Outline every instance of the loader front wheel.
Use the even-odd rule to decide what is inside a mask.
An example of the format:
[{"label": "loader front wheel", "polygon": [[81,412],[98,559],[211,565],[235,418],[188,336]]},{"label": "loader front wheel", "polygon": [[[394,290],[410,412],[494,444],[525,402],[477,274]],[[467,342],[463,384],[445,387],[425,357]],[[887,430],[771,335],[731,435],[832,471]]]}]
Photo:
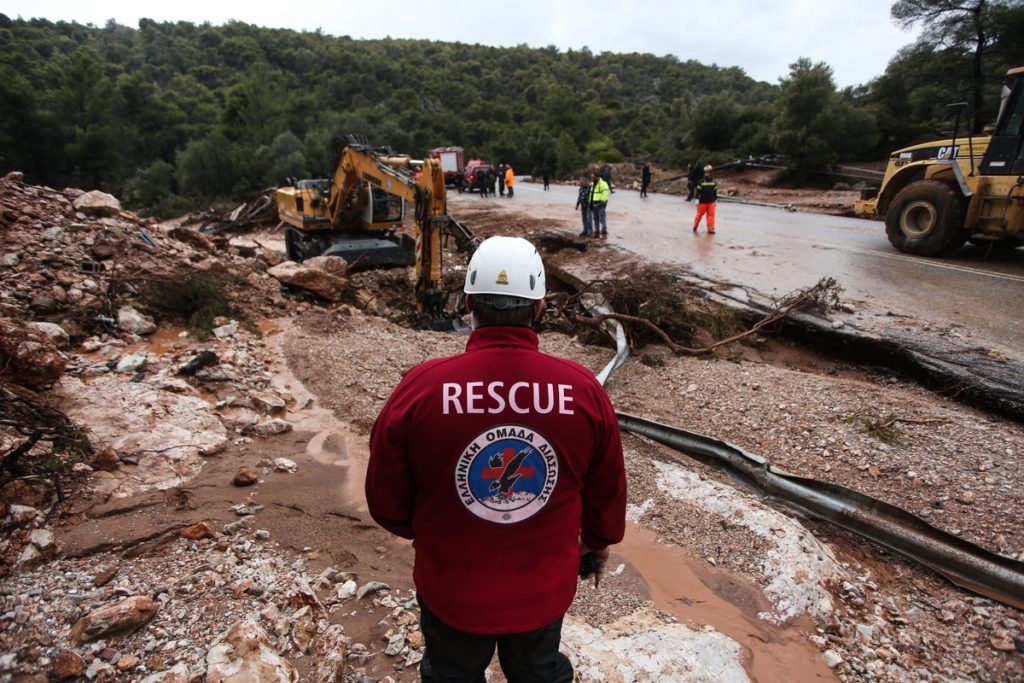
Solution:
[{"label": "loader front wheel", "polygon": [[961,198],[949,185],[933,180],[922,180],[911,183],[898,193],[886,212],[886,233],[893,246],[902,252],[925,256],[940,256],[950,253],[963,245],[968,236],[968,231],[964,229]]}]

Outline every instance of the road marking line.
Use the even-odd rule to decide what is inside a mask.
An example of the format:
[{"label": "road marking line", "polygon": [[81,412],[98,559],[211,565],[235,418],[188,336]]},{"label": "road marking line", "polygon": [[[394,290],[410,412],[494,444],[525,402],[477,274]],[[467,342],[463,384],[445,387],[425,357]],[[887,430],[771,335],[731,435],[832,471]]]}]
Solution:
[{"label": "road marking line", "polygon": [[838,250],[854,252],[867,255],[876,256],[928,266],[995,278],[1024,283],[1024,276],[994,272],[971,267],[927,260],[923,257],[916,257],[885,252],[877,250],[818,242],[815,246],[829,248]]}]

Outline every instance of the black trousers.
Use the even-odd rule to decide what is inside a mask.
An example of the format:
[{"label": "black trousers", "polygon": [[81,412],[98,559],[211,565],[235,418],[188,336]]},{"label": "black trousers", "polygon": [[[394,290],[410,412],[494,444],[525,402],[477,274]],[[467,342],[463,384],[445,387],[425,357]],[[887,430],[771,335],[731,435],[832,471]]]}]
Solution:
[{"label": "black trousers", "polygon": [[426,683],[485,683],[484,673],[497,647],[501,669],[509,683],[570,683],[573,679],[573,668],[567,657],[559,651],[562,619],[539,629],[525,633],[494,635],[482,635],[463,632],[446,625],[430,611],[418,597],[421,613],[421,629],[425,638],[426,652],[420,664],[421,679]]}]

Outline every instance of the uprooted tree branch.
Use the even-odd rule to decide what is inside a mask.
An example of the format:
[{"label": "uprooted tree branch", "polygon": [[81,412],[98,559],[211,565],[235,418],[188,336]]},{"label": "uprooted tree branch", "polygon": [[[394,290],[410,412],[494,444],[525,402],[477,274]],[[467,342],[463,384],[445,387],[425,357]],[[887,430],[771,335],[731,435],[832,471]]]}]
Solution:
[{"label": "uprooted tree branch", "polygon": [[0,383],[0,427],[12,437],[4,441],[9,444],[0,457],[0,484],[12,479],[32,477],[56,478],[75,463],[84,460],[92,451],[87,429],[79,425],[61,411],[46,405],[30,392],[11,385]]},{"label": "uprooted tree branch", "polygon": [[609,307],[617,311],[594,316],[583,314],[580,299],[583,293],[570,297],[560,308],[560,312],[571,321],[603,332],[605,320],[615,320],[625,325],[631,346],[637,347],[652,341],[659,341],[675,353],[686,355],[707,355],[722,347],[755,335],[795,312],[814,309],[821,311],[838,308],[841,289],[833,278],[824,278],[814,285],[794,291],[778,300],[762,318],[747,329],[742,329],[734,313],[728,309],[709,301],[703,291],[682,283],[656,268],[644,268],[623,279],[593,283],[587,289],[601,292],[607,300]]}]

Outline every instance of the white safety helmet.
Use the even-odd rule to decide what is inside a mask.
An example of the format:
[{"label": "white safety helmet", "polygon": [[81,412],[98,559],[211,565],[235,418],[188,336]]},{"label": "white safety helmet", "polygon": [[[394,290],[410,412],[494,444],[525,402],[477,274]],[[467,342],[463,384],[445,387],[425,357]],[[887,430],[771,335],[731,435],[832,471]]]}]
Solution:
[{"label": "white safety helmet", "polygon": [[711,165],[707,165],[704,167],[704,171],[705,173],[709,173],[713,171],[713,167]]},{"label": "white safety helmet", "polygon": [[470,259],[463,292],[488,300],[493,307],[501,309],[530,305],[535,301],[543,299],[546,293],[546,282],[543,262],[535,246],[525,239],[519,237],[493,236],[483,241]]}]

